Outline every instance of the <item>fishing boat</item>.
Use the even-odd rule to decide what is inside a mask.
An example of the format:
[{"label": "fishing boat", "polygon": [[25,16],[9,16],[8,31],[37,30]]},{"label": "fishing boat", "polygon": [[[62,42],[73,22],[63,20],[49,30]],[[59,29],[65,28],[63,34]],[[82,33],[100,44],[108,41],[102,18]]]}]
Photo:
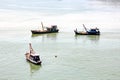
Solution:
[{"label": "fishing boat", "polygon": [[31,45],[31,43],[29,43],[29,45],[30,51],[28,52],[26,52],[25,57],[26,55],[26,60],[34,64],[39,65],[41,64],[41,60],[40,59],[39,54],[36,54]]},{"label": "fishing boat", "polygon": [[57,30],[57,25],[51,25],[51,27],[44,27],[42,22],[41,21],[42,29],[43,30],[31,30],[32,34],[41,34],[52,33],[56,33],[60,30],[58,28]]},{"label": "fishing boat", "polygon": [[83,23],[83,26],[85,30],[86,31],[77,31],[77,27],[75,31],[74,29],[75,34],[78,35],[100,35],[100,32],[98,28],[96,27],[97,28],[92,28],[88,30]]}]

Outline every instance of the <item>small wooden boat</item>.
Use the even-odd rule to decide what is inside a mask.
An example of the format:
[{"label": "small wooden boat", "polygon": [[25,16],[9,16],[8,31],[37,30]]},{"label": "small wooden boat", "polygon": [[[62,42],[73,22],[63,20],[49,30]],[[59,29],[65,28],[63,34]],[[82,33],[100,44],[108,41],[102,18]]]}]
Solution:
[{"label": "small wooden boat", "polygon": [[39,54],[36,54],[31,45],[31,43],[29,43],[29,45],[30,51],[28,52],[26,52],[25,56],[26,54],[26,60],[27,60],[32,63],[38,65],[42,64],[41,63],[40,59]]},{"label": "small wooden boat", "polygon": [[75,30],[74,31],[76,35],[100,35],[100,32],[98,28],[93,28],[89,30],[88,31],[84,24],[83,23],[83,26],[85,30],[86,31],[82,31],[78,32],[77,29]]},{"label": "small wooden boat", "polygon": [[[60,30],[58,28],[57,30],[57,25],[52,25],[51,27],[44,27],[42,22],[41,21],[42,29],[43,30],[31,30],[32,34],[41,34],[52,33],[56,33]],[[46,28],[46,30],[44,29]]]}]

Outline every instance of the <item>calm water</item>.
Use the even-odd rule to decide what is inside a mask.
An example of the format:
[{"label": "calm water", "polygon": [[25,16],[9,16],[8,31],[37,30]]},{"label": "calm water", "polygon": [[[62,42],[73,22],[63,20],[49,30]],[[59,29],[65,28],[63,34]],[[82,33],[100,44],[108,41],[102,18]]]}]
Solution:
[{"label": "calm water", "polygon": [[[73,32],[62,32],[53,34],[37,35],[33,35],[32,36],[30,32],[20,31],[5,31],[6,35],[1,33],[0,45],[0,64],[1,62],[0,69],[0,80],[39,80],[37,79],[45,80],[49,80],[47,79],[54,80],[74,80],[72,79],[81,80],[119,80],[120,78],[120,62],[119,64],[120,58],[120,33],[103,33],[99,36],[75,36]],[[42,61],[42,65],[41,66],[37,66],[30,63],[25,60],[25,55],[24,55],[27,50],[29,50],[28,43],[29,42],[31,42],[34,49],[40,56]],[[57,58],[54,57],[57,55]]]},{"label": "calm water", "polygon": [[[118,0],[75,0],[37,0],[18,0],[17,2],[14,0],[0,0],[0,61],[1,65],[0,66],[0,80],[74,80],[72,79],[79,80],[120,80],[120,14],[120,5],[119,7],[120,1]],[[60,30],[59,33],[50,34],[36,35],[32,35],[30,31],[32,29],[40,29],[40,21],[43,21],[45,26],[53,24],[57,24]],[[100,36],[75,36],[73,30],[76,28],[83,31],[82,26],[83,22],[88,28],[90,27],[97,26],[100,28],[101,34]],[[42,61],[42,66],[37,66],[32,64],[26,61],[25,57],[25,53],[30,49],[28,45],[30,41],[31,42],[34,50],[39,54]]]}]

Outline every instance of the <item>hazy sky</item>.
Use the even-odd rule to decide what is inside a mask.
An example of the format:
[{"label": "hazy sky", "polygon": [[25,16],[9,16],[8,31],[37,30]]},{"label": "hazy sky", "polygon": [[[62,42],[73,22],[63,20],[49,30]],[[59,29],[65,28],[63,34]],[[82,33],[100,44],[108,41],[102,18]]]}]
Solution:
[{"label": "hazy sky", "polygon": [[[23,29],[29,29],[38,28],[39,25],[40,27],[40,22],[43,21],[46,25],[55,24],[59,25],[61,29],[65,28],[67,31],[69,27],[70,31],[71,30],[75,28],[76,26],[80,26],[84,23],[89,26],[100,26],[100,28],[119,28],[120,24],[119,22],[120,20],[120,5],[119,7],[120,1],[118,0],[0,0],[0,29],[5,29],[5,27],[8,29],[18,28]],[[38,27],[35,27],[36,26]]]},{"label": "hazy sky", "polygon": [[[0,9],[4,9],[15,10],[25,10],[29,11],[27,10],[34,11],[43,11],[47,10],[45,11],[50,10],[48,11],[52,10],[50,11],[55,10],[68,10],[66,11],[73,10],[92,10],[96,8],[98,8],[98,11],[101,7],[103,10],[103,6],[104,7],[108,8],[107,7],[119,6],[120,2],[119,0],[0,0]],[[110,6],[105,6],[107,5],[112,5]],[[92,7],[92,6],[96,6],[97,7]],[[98,4],[99,6],[99,7],[97,6]],[[106,8],[105,10],[107,10]]]}]

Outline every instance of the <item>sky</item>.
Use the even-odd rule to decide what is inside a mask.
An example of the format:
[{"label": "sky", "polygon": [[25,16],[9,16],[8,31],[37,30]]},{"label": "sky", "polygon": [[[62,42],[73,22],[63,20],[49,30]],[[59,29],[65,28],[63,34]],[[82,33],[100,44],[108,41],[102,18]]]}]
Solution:
[{"label": "sky", "polygon": [[79,27],[83,25],[81,24],[85,24],[88,26],[97,26],[104,30],[111,29],[120,29],[120,22],[119,24],[120,18],[120,5],[119,7],[120,1],[118,0],[0,0],[0,30],[8,30],[17,29],[24,30],[37,29],[41,26],[40,22],[42,21],[43,22],[45,26],[49,26],[53,24],[54,24],[58,25],[61,30],[67,30],[71,31],[77,27]]}]

